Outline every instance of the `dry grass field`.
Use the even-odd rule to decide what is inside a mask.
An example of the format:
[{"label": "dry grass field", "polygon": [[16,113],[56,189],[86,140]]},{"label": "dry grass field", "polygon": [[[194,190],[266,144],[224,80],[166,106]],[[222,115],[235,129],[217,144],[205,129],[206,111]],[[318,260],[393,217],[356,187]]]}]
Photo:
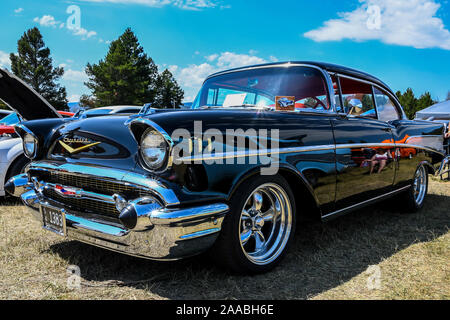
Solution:
[{"label": "dry grass field", "polygon": [[[178,262],[155,262],[129,257],[73,241],[67,241],[55,235],[41,230],[39,223],[32,221],[23,207],[10,200],[3,200],[0,205],[0,299],[450,299],[450,184],[431,180],[430,194],[422,211],[415,214],[400,213],[393,202],[385,202],[340,218],[326,224],[315,223],[299,226],[295,242],[282,264],[272,272],[254,277],[230,275],[211,263],[206,255]],[[81,271],[81,288],[73,290],[67,287],[67,269],[68,265],[78,265]],[[365,272],[372,264],[380,268],[379,287],[375,289],[368,289],[367,280],[374,272]]]}]

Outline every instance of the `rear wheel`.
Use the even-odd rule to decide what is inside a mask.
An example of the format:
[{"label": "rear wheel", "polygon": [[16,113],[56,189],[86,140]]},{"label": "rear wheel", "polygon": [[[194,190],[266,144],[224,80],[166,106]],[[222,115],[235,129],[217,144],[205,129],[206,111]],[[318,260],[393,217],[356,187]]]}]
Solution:
[{"label": "rear wheel", "polygon": [[286,180],[280,176],[265,177],[261,176],[242,184],[235,193],[231,200],[231,210],[224,221],[219,239],[213,249],[214,256],[219,260],[220,264],[240,273],[259,273],[269,271],[280,262],[292,240],[295,228],[295,202],[294,197]]},{"label": "rear wheel", "polygon": [[422,208],[428,191],[428,174],[427,170],[423,164],[420,164],[416,170],[414,178],[413,183],[409,189],[402,195],[405,206],[408,212],[416,212]]}]

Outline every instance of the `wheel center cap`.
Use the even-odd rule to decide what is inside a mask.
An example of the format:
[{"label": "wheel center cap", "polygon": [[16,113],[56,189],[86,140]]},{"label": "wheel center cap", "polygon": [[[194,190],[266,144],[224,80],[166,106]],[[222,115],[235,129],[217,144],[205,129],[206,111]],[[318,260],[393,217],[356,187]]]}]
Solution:
[{"label": "wheel center cap", "polygon": [[257,229],[261,229],[264,225],[264,219],[262,217],[258,216],[256,216],[254,222],[255,226]]}]

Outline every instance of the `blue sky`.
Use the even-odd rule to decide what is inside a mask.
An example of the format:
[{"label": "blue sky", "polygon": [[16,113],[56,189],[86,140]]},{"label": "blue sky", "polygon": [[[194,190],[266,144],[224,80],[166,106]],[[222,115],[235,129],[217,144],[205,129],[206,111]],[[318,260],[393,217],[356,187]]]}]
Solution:
[{"label": "blue sky", "polygon": [[[47,46],[51,49],[55,64],[64,66],[66,71],[62,83],[67,87],[70,100],[75,102],[79,95],[90,92],[82,83],[87,80],[84,70],[87,63],[97,63],[107,52],[110,41],[115,39],[129,26],[136,33],[145,50],[154,60],[161,70],[169,67],[186,92],[186,100],[192,100],[202,81],[208,74],[227,68],[273,61],[300,60],[313,60],[335,63],[359,69],[378,76],[396,91],[412,87],[417,94],[430,91],[434,99],[444,100],[450,87],[450,3],[446,0],[325,0],[319,1],[285,0],[272,1],[260,0],[82,0],[75,1],[55,0],[38,1],[31,0],[13,0],[0,3],[0,65],[9,68],[9,53],[16,52],[17,41],[26,29],[38,26],[42,33]],[[69,29],[74,20],[67,21],[71,15],[66,9],[72,5],[79,6],[81,14],[81,24],[74,29]]]}]

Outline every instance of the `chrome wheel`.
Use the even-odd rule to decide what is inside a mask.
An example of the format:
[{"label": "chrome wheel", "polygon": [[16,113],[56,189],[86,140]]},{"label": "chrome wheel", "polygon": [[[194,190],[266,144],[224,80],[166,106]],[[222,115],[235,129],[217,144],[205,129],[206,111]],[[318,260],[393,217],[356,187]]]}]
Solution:
[{"label": "chrome wheel", "polygon": [[417,205],[421,205],[424,199],[426,193],[427,187],[427,173],[425,167],[422,165],[420,165],[415,174],[413,189],[414,191],[414,198]]},{"label": "chrome wheel", "polygon": [[276,184],[272,183],[268,183],[262,185],[255,189],[247,199],[241,213],[239,234],[241,247],[247,258],[252,262],[259,265],[265,265],[275,260],[283,251],[289,239],[292,228],[292,208],[287,194],[283,188]]}]

